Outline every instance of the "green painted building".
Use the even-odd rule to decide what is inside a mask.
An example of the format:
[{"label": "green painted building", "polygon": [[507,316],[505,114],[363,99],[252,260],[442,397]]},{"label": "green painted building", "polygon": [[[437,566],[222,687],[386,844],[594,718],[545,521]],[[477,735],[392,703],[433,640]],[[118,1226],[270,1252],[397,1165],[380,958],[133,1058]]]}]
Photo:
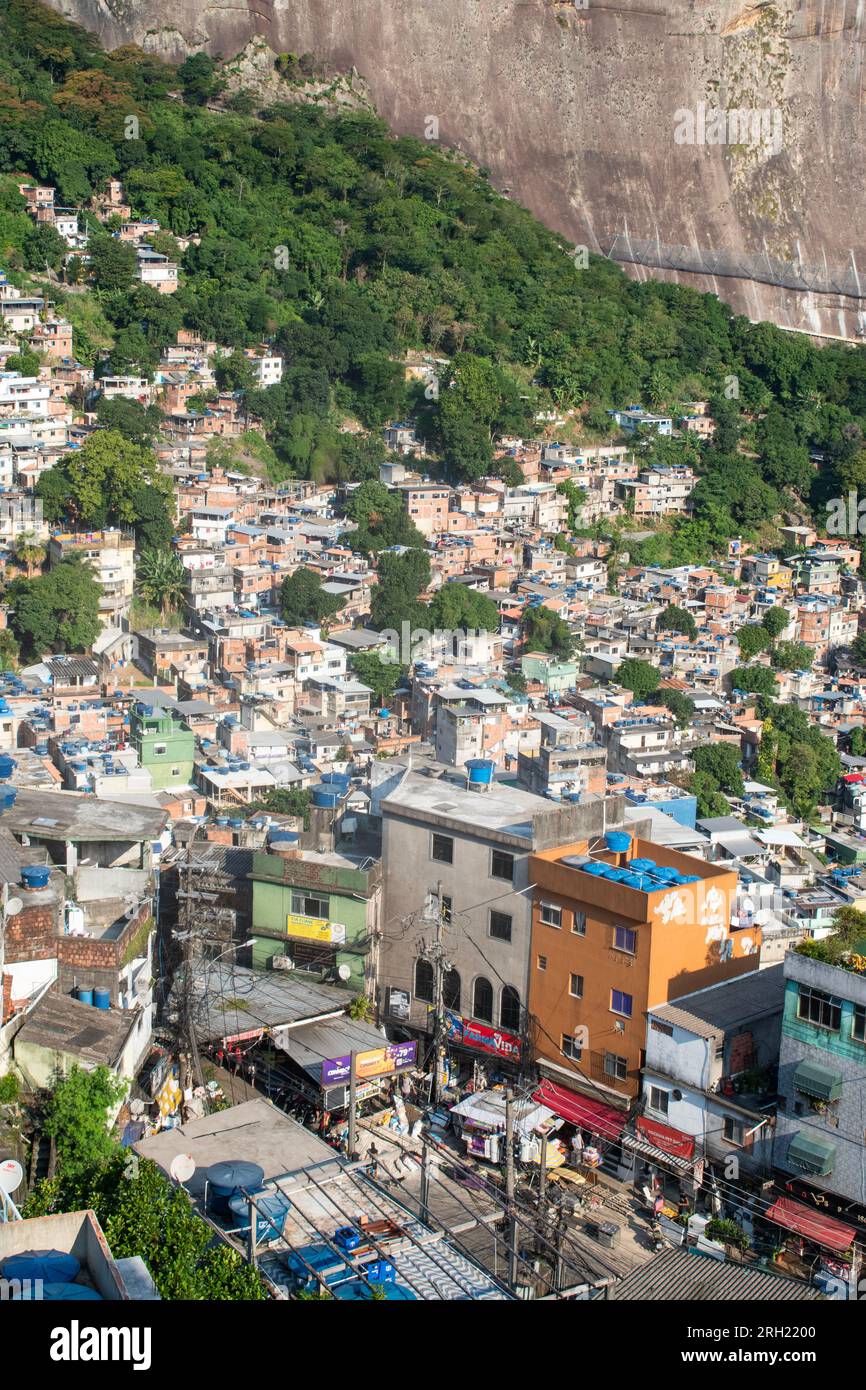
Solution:
[{"label": "green painted building", "polygon": [[287,956],[297,968],[320,969],[322,977],[355,992],[374,994],[381,892],[381,862],[351,857],[335,852],[294,851],[286,854],[259,852],[253,855],[253,893],[252,906],[253,966],[270,969],[276,958]]},{"label": "green painted building", "polygon": [[195,735],[186,724],[169,710],[137,703],[130,713],[130,740],[136,750],[141,766],[151,773],[153,790],[159,791],[187,786],[192,782],[194,765]]},{"label": "green painted building", "polygon": [[550,693],[560,693],[574,688],[578,673],[578,664],[573,661],[562,661],[552,656],[541,653],[528,653],[521,658],[521,671],[528,681],[542,683]]}]

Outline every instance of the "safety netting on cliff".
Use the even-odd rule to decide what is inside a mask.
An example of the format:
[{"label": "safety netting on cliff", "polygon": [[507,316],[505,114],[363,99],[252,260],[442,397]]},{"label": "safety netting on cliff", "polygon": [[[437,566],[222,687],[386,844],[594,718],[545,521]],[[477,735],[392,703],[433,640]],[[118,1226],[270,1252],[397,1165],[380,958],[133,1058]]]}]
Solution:
[{"label": "safety netting on cliff", "polygon": [[609,259],[653,268],[677,270],[699,275],[747,279],[800,291],[824,294],[837,294],[856,299],[866,299],[866,266],[861,277],[852,251],[848,268],[829,267],[825,261],[820,265],[773,257],[766,252],[754,253],[724,249],[716,250],[664,243],[658,240],[636,238],[627,233],[618,233],[613,236],[605,253]]}]

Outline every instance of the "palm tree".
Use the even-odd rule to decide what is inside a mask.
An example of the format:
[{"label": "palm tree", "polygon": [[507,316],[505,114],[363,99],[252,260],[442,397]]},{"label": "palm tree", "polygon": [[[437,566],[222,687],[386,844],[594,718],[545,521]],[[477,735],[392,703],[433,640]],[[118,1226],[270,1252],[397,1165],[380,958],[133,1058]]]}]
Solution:
[{"label": "palm tree", "polygon": [[153,550],[144,553],[139,562],[136,584],[138,591],[145,601],[159,608],[163,619],[180,604],[185,592],[187,573],[179,558],[167,549]]},{"label": "palm tree", "polygon": [[15,557],[18,562],[26,566],[28,580],[32,576],[33,570],[37,565],[41,566],[46,554],[46,546],[32,530],[22,532],[16,537],[13,544]]}]

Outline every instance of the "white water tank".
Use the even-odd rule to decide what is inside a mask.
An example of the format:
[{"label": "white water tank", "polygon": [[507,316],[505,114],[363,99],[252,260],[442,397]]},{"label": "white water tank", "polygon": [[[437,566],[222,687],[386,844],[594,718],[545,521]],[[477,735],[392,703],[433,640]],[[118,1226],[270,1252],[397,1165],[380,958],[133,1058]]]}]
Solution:
[{"label": "white water tank", "polygon": [[73,902],[66,902],[65,907],[65,928],[66,934],[82,937],[85,933],[85,914],[83,909]]}]

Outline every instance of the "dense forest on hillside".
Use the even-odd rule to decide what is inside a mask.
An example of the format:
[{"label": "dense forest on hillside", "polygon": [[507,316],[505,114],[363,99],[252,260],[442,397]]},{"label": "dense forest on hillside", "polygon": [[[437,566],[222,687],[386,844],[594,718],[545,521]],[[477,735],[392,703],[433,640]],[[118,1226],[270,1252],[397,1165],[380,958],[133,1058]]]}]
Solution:
[{"label": "dense forest on hillside", "polygon": [[[265,391],[252,391],[246,361],[233,355],[221,365],[221,384],[248,389],[251,408],[263,418],[281,474],[353,480],[376,477],[382,445],[337,429],[349,414],[370,430],[411,409],[449,477],[468,480],[492,470],[493,438],[502,431],[530,432],[538,409],[578,407],[583,426],[598,438],[611,430],[606,409],[639,401],[654,408],[709,397],[719,426],[712,445],[659,441],[646,446],[653,459],[689,458],[701,473],[693,518],[679,523],[641,558],[660,561],[700,559],[727,535],[748,534],[782,511],[820,515],[827,497],[866,483],[866,353],[859,348],[813,347],[808,339],[735,317],[718,298],[667,284],[631,282],[614,264],[591,256],[588,264],[459,157],[424,141],[394,137],[368,112],[334,114],[290,99],[258,111],[247,94],[221,99],[219,68],[201,54],[175,70],[132,46],[104,54],[91,37],[31,0],[8,0],[0,27],[0,261],[15,278],[62,270],[64,247],[52,229],[37,228],[23,210],[16,174],[57,186],[59,202],[82,207],[109,176],[121,177],[134,211],[160,220],[157,248],[172,252],[172,237],[201,237],[180,256],[182,288],[166,297],[132,280],[134,261],[94,218],[91,223],[92,282],[86,295],[60,284],[49,291],[76,326],[78,355],[99,371],[152,370],[182,324],[236,350],[271,337],[286,360],[283,382]],[[431,400],[405,383],[402,359],[409,348],[451,359]],[[809,460],[810,449],[825,455],[820,471]]]}]

